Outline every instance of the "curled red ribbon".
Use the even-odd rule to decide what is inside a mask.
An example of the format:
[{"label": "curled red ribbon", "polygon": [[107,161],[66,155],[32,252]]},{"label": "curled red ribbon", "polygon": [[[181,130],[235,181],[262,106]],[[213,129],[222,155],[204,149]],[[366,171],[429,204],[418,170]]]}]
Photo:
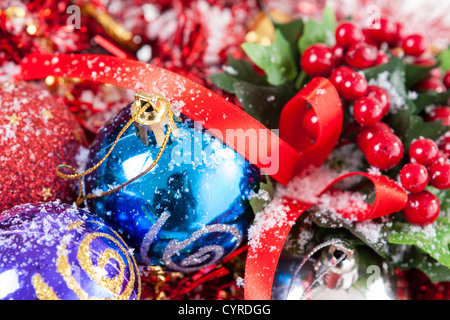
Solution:
[{"label": "curled red ribbon", "polygon": [[[285,105],[280,117],[280,138],[242,110],[213,92],[190,80],[167,70],[138,61],[103,55],[61,54],[37,54],[25,58],[21,65],[22,71],[17,80],[27,80],[40,79],[50,76],[74,78],[103,83],[149,93],[159,93],[167,97],[176,109],[201,125],[263,171],[270,175],[281,184],[286,185],[292,177],[311,165],[320,166],[326,159],[335,146],[342,129],[342,110],[339,97],[333,85],[326,78],[314,78],[292,99]],[[270,299],[273,279],[281,250],[292,225],[313,203],[303,203],[292,198],[277,199],[286,209],[284,223],[265,228],[258,236],[260,240],[257,245],[250,245],[245,272],[245,299]],[[385,176],[362,173],[350,173],[337,179],[318,194],[318,196],[331,188],[334,183],[353,175],[362,175],[371,180],[375,186],[376,196],[373,204],[358,212],[353,212],[349,218],[358,221],[379,217],[402,210],[407,200],[407,193],[393,181]],[[310,104],[318,116],[319,132],[313,144],[300,125],[302,117]],[[278,213],[274,211],[268,213],[265,217],[269,226],[269,220]]]}]

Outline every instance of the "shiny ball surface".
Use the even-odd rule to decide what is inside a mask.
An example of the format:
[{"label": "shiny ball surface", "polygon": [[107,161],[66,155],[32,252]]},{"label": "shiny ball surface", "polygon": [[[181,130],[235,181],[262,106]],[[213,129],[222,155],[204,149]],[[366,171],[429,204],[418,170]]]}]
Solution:
[{"label": "shiny ball surface", "polygon": [[[365,247],[359,247],[357,252],[359,259],[351,270],[346,257],[338,267],[329,268],[324,259],[327,248],[310,258],[301,266],[302,258],[296,257],[289,252],[282,252],[274,277],[271,299],[276,300],[403,300],[408,298],[409,293],[403,289],[405,285],[404,280],[396,275],[390,267],[377,255]],[[377,277],[373,277],[373,273],[367,270],[377,270]],[[350,277],[354,280],[349,281]]]},{"label": "shiny ball surface", "polygon": [[44,203],[18,205],[0,214],[0,299],[9,300],[70,300],[111,299],[132,300],[140,298],[140,279],[136,264],[126,245],[116,232],[109,228],[100,220],[74,206],[55,201]]},{"label": "shiny ball surface", "polygon": [[[259,190],[260,174],[257,169],[233,150],[211,135],[205,132],[198,123],[186,118],[180,118],[175,122],[178,129],[176,137],[172,135],[157,165],[148,173],[115,193],[86,201],[90,211],[103,218],[111,227],[119,232],[130,247],[134,248],[138,263],[146,265],[159,265],[168,269],[189,273],[211,264],[218,262],[236,249],[242,242],[253,218],[253,211],[249,202],[249,196]],[[134,127],[130,126],[121,137],[112,153],[102,165],[85,179],[87,194],[106,191],[129,180],[150,166],[157,154],[160,148],[154,139],[153,133],[149,132],[150,144],[146,147],[137,135]],[[104,156],[122,128],[131,119],[130,106],[127,106],[100,131],[91,148],[88,167],[98,163]]]}]

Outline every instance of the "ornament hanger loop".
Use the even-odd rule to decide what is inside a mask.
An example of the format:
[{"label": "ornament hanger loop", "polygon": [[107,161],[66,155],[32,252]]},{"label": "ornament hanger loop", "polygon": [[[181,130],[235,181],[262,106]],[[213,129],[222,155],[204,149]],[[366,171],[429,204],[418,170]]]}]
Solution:
[{"label": "ornament hanger loop", "polygon": [[[136,115],[143,107],[146,110],[137,117],[134,123],[137,131],[142,143],[147,146],[149,145],[148,132],[152,131],[155,137],[157,143],[160,147],[164,140],[165,135],[164,132],[164,127],[168,124],[169,118],[169,113],[171,109],[169,101],[163,96],[155,93],[149,94],[142,92],[136,92],[135,96],[135,100],[131,108],[131,112],[132,116]],[[173,122],[172,127],[172,134],[176,136],[177,130],[176,126]]]},{"label": "ornament hanger loop", "polygon": [[[355,264],[354,257],[355,253],[347,241],[339,239],[331,239],[313,248],[303,259],[297,268],[291,280],[286,297],[288,297],[294,283],[295,279],[307,261],[316,253],[326,247],[330,247],[326,255],[327,259],[322,259],[323,267],[303,292],[300,298],[301,301],[307,293],[308,294],[315,284],[322,279],[335,267],[340,266],[344,272],[351,272],[354,268]],[[348,259],[350,261],[346,265],[344,262]]]},{"label": "ornament hanger loop", "polygon": [[[143,176],[153,169],[159,161],[163,153],[174,128],[177,128],[174,124],[174,117],[172,109],[168,101],[165,97],[156,94],[148,95],[141,92],[137,92],[135,97],[141,97],[145,95],[153,99],[150,101],[145,101],[148,103],[140,103],[138,109],[133,113],[131,118],[120,131],[111,147],[103,158],[99,162],[89,169],[79,174],[72,166],[64,164],[58,165],[55,171],[58,176],[65,179],[78,179],[80,185],[80,189],[76,204],[78,206],[85,200],[89,198],[95,198],[100,197],[114,193]],[[161,126],[157,123],[153,125],[158,125],[158,129],[162,131],[165,124],[167,124],[167,130],[161,141],[159,152],[152,163],[147,169],[131,179],[114,188],[99,194],[89,194],[83,197],[82,194],[82,186],[81,177],[88,175],[94,171],[109,157],[120,138],[127,129],[134,123],[136,123],[137,119],[146,113],[150,103],[151,107],[158,108],[158,101],[162,101],[165,105],[164,114],[164,125]],[[64,174],[59,171],[62,167],[70,170],[75,174]]]}]

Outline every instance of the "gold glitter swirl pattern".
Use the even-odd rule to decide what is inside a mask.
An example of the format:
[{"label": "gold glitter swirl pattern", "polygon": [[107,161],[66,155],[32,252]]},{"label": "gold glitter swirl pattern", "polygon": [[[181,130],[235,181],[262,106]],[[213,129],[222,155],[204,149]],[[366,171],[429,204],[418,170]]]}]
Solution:
[{"label": "gold glitter swirl pattern", "polygon": [[38,299],[41,300],[60,300],[55,293],[51,287],[47,285],[41,276],[37,273],[33,275],[32,280],[32,284],[35,290]]},{"label": "gold glitter swirl pattern", "polygon": [[[119,273],[113,278],[109,278],[96,272],[91,256],[90,244],[96,239],[102,237],[114,242],[122,251],[126,253],[125,248],[115,239],[107,234],[101,233],[93,233],[86,236],[82,241],[78,249],[77,258],[82,269],[87,273],[90,278],[103,288],[114,295],[118,295],[118,299],[129,299],[132,292],[135,279],[134,273],[130,272],[130,281],[128,281],[126,288],[121,296],[120,294],[121,286],[123,282],[125,269],[126,267],[122,258],[118,252],[111,249],[107,249],[101,253],[98,259],[98,267],[104,269],[110,259],[117,261],[119,264]],[[133,265],[128,255],[126,255],[128,265]]]},{"label": "gold glitter swirl pattern", "polygon": [[[58,273],[62,276],[68,287],[80,300],[129,300],[133,292],[135,282],[138,281],[138,286],[137,299],[139,299],[141,294],[141,284],[139,274],[136,278],[138,268],[134,259],[128,252],[127,248],[123,245],[114,237],[106,233],[98,232],[94,232],[85,236],[80,243],[77,250],[77,260],[82,270],[87,274],[90,279],[96,283],[113,296],[108,298],[96,297],[92,297],[86,292],[72,275],[73,271],[69,261],[67,245],[72,239],[70,234],[64,235],[58,248],[56,265]],[[41,300],[58,300],[59,298],[50,286],[46,284],[44,280],[37,272],[32,279],[32,284],[35,290],[37,297]],[[119,252],[113,249],[109,248],[101,252],[98,257],[96,267],[91,256],[92,252],[91,248],[92,242],[100,238],[107,239],[113,243],[123,254],[126,258],[126,263]],[[104,270],[110,260],[115,260],[118,264],[118,274],[112,278],[102,275],[98,269]],[[122,285],[125,279],[125,271],[128,265],[130,269],[130,277],[124,290],[122,292]],[[71,226],[71,230],[76,229],[82,225],[79,224]],[[92,222],[103,226],[102,223]],[[117,236],[119,235],[110,229]]]}]

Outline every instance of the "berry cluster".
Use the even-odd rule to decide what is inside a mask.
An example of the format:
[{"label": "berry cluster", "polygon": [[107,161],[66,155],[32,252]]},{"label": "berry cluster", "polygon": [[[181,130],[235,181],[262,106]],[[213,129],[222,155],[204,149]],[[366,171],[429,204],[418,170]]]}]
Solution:
[{"label": "berry cluster", "polygon": [[406,220],[412,224],[422,226],[428,225],[436,220],[439,215],[440,209],[440,205],[437,197],[424,188],[429,185],[442,190],[450,188],[450,163],[445,155],[439,150],[438,146],[433,140],[426,138],[421,138],[413,141],[409,149],[409,158],[410,162],[403,166],[399,175],[403,188],[409,192],[407,204],[403,211]]},{"label": "berry cluster", "polygon": [[[390,112],[390,96],[386,90],[376,85],[369,85],[360,70],[388,62],[390,57],[384,51],[389,49],[393,55],[402,54],[414,64],[428,66],[436,65],[435,58],[429,55],[425,38],[418,34],[402,36],[402,24],[381,18],[377,28],[361,29],[351,21],[344,21],[337,28],[335,34],[336,44],[332,47],[319,43],[309,46],[304,52],[300,61],[303,71],[310,77],[327,77],[333,83],[342,99],[353,105],[352,114],[357,131],[355,142],[365,156],[368,163],[373,167],[383,171],[392,169],[400,164],[406,152],[410,161],[402,167],[399,175],[402,186],[408,193],[408,202],[403,212],[406,220],[412,224],[424,226],[435,221],[439,215],[440,205],[437,197],[425,189],[429,185],[441,190],[450,189],[450,131],[437,141],[425,138],[416,139],[406,151],[401,140],[382,119]],[[442,92],[450,88],[450,71],[443,75],[434,69],[430,77],[422,81],[414,88],[418,91],[429,90]],[[425,121],[441,121],[445,125],[450,125],[450,106],[437,106],[427,114]],[[313,110],[309,108],[303,119],[303,126],[311,138],[317,137],[318,127],[317,118]]]}]

